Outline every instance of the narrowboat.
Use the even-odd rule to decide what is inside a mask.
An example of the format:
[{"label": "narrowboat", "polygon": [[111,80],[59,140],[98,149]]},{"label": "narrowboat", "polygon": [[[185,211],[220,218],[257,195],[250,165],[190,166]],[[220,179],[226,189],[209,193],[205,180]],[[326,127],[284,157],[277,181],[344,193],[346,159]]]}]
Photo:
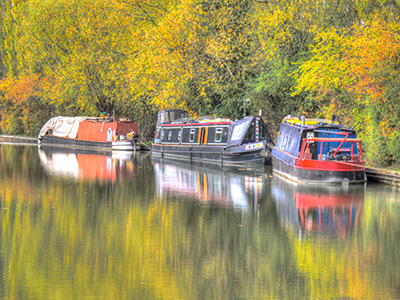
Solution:
[{"label": "narrowboat", "polygon": [[130,120],[124,118],[116,120],[112,118],[70,117],[58,116],[60,117],[53,117],[44,124],[39,133],[38,140],[39,145],[55,145],[63,147],[86,148],[96,150],[120,150],[131,151],[136,150],[136,144],[138,136],[138,125]]},{"label": "narrowboat", "polygon": [[151,149],[152,155],[157,156],[184,159],[191,161],[213,162],[225,165],[246,164],[266,164],[271,163],[271,154],[273,143],[263,119],[259,116],[250,116],[234,122],[229,119],[202,117],[196,120],[189,118],[188,111],[177,109],[169,109],[158,112],[158,117],[154,141]]},{"label": "narrowboat", "polygon": [[361,140],[357,138],[355,130],[335,122],[334,116],[331,120],[321,119],[306,119],[305,116],[297,117],[292,117],[289,115],[282,120],[276,145],[272,151],[273,172],[296,182],[309,183],[335,184],[350,183],[361,183],[366,181],[366,177],[363,157],[361,145]]}]

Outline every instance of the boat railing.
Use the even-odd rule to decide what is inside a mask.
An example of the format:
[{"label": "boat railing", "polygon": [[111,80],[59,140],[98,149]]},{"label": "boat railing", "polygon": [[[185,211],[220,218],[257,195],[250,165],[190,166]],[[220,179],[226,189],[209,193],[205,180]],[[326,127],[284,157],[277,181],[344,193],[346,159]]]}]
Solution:
[{"label": "boat railing", "polygon": [[[363,161],[363,157],[361,145],[361,140],[357,138],[348,138],[349,134],[345,134],[345,138],[320,138],[316,137],[312,138],[303,138],[302,146],[300,152],[299,158],[303,160],[308,159],[312,159],[310,151],[310,145],[317,143],[320,150],[316,160],[332,160]],[[332,142],[340,142],[339,146],[335,148],[330,148],[327,154],[323,154],[324,143],[329,143]],[[350,147],[342,148],[342,147],[345,142],[350,143]],[[354,147],[357,147],[359,154],[354,154]]]},{"label": "boat railing", "polygon": [[111,117],[85,117],[85,121],[94,122],[112,122],[115,120]]}]

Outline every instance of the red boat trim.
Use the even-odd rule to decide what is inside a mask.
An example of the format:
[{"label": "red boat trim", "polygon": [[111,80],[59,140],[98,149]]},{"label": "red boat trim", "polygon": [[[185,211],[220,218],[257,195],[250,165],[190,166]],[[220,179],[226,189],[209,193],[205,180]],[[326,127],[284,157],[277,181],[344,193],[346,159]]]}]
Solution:
[{"label": "red boat trim", "polygon": [[295,167],[299,169],[315,170],[322,171],[336,171],[334,172],[343,171],[365,171],[364,163],[363,161],[359,162],[354,162],[348,161],[350,162],[338,161],[324,161],[305,159],[296,159]]}]

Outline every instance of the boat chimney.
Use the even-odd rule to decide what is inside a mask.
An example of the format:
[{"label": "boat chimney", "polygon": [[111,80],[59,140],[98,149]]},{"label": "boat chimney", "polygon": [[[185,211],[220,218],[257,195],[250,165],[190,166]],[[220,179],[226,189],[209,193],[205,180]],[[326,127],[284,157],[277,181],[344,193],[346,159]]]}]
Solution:
[{"label": "boat chimney", "polygon": [[336,119],[336,115],[333,114],[331,118],[331,122],[334,123]]},{"label": "boat chimney", "polygon": [[303,128],[305,125],[305,121],[306,117],[304,115],[300,117],[302,124]]}]

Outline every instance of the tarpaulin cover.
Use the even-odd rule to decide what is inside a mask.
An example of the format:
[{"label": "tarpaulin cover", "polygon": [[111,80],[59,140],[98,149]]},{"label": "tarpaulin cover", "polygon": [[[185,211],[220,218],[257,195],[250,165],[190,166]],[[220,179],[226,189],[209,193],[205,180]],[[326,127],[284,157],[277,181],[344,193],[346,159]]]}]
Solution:
[{"label": "tarpaulin cover", "polygon": [[86,117],[69,117],[57,116],[59,117],[54,117],[47,121],[42,127],[39,133],[38,139],[45,136],[48,131],[52,129],[52,135],[54,136],[61,137],[76,138],[78,131],[80,122],[86,119]]}]

